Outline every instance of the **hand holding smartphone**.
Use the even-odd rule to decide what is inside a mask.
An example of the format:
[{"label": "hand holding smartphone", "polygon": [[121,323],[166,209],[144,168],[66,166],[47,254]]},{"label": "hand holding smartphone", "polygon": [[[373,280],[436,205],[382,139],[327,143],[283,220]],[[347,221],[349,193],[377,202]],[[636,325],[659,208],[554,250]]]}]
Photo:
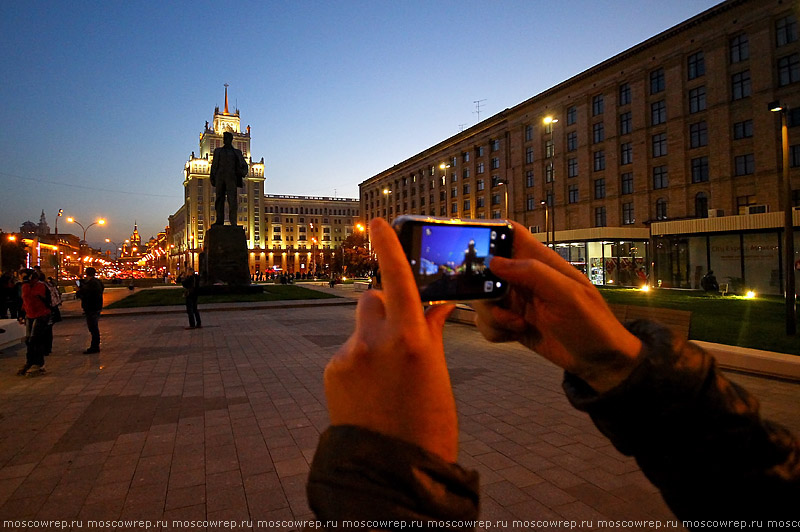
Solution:
[{"label": "hand holding smartphone", "polygon": [[508,292],[508,283],[492,273],[488,265],[492,256],[511,257],[513,229],[509,222],[502,220],[466,220],[416,216],[401,216],[394,220],[393,224],[413,272],[423,303],[496,299],[503,297]]}]

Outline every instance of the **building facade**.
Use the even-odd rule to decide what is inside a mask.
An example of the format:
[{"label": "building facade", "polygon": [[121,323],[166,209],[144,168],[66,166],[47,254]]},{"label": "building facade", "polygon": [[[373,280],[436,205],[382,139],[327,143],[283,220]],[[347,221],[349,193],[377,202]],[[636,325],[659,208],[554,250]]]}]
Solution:
[{"label": "building facade", "polygon": [[[797,3],[776,0],[730,0],[710,9],[440,143],[361,183],[360,202],[366,220],[379,216],[389,219],[404,213],[471,218],[510,218],[520,222],[599,284],[637,285],[652,271],[651,225],[666,221],[752,214],[781,210],[788,204],[800,205],[800,108],[789,112],[791,198],[786,197],[781,176],[780,120],[767,106],[776,99],[793,109],[800,106],[800,49]],[[658,271],[667,286],[686,286],[686,276],[676,280],[665,266]]]},{"label": "building facade", "polygon": [[[211,224],[216,223],[215,191],[210,182],[210,171],[214,149],[223,146],[223,132],[233,133],[233,147],[241,150],[249,167],[249,174],[243,179],[244,187],[239,191],[238,224],[244,228],[251,258],[250,269],[255,270],[254,256],[266,248],[263,214],[263,198],[265,178],[263,157],[254,163],[250,147],[250,125],[242,132],[239,110],[230,113],[226,86],[224,111],[216,107],[212,123],[207,122],[199,137],[199,151],[192,153],[184,168],[184,206],[170,218],[171,232],[170,253],[170,264],[175,266],[173,273],[179,274],[187,266],[197,270],[199,263],[198,255],[203,249],[205,232]],[[227,203],[224,210],[227,216]]]},{"label": "building facade", "polygon": [[284,195],[265,195],[263,201],[268,247],[255,257],[260,271],[274,270],[295,273],[327,273],[331,262],[331,256],[354,231],[363,226],[360,222],[359,200],[354,198],[319,197]]}]

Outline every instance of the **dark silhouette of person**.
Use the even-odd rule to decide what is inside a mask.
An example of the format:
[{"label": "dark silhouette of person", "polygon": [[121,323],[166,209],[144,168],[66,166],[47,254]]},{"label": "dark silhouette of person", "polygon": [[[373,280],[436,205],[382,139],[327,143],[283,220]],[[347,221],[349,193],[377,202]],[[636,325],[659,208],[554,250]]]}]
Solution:
[{"label": "dark silhouette of person", "polygon": [[238,187],[243,186],[243,177],[248,173],[248,166],[244,159],[242,152],[232,147],[233,134],[226,131],[223,135],[223,146],[215,148],[210,173],[210,183],[215,187],[216,197],[215,203],[216,217],[215,225],[224,225],[224,204],[227,196],[229,210],[229,221],[232,226],[237,226],[238,196]]},{"label": "dark silhouette of person", "polygon": [[719,287],[718,282],[712,270],[708,270],[710,271],[701,279],[701,287],[704,291],[709,292],[719,292]]},{"label": "dark silhouette of person", "polygon": [[477,257],[477,253],[475,249],[475,241],[471,239],[468,246],[468,250],[465,251],[465,256],[464,260],[465,272],[466,275],[471,275],[475,273],[474,268],[476,261]]}]

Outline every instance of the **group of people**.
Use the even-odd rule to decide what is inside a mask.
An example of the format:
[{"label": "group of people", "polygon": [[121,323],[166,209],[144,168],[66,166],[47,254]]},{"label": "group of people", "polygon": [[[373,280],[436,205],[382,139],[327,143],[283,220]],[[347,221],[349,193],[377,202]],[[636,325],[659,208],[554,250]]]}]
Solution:
[{"label": "group of people", "polygon": [[[16,319],[25,325],[26,360],[16,373],[21,376],[33,376],[45,373],[45,358],[53,352],[53,325],[61,321],[61,311],[62,297],[57,285],[52,277],[48,277],[42,272],[41,267],[37,266],[31,269],[23,269],[17,272],[3,274],[0,278],[3,302],[1,317]],[[96,270],[90,267],[85,270],[85,277],[81,282],[76,294],[81,303],[91,337],[91,344],[83,353],[98,353],[100,349],[99,319],[103,306],[103,284],[96,276]]]}]

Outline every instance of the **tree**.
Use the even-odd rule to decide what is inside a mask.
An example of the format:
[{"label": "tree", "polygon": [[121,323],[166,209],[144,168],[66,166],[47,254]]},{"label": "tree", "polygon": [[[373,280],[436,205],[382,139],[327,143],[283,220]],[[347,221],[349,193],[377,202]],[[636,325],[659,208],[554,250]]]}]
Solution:
[{"label": "tree", "polygon": [[373,261],[367,248],[367,241],[363,233],[353,233],[344,240],[339,248],[336,249],[332,259],[332,270],[337,273],[342,273],[344,270],[345,275],[356,276],[364,275],[373,268]]}]

